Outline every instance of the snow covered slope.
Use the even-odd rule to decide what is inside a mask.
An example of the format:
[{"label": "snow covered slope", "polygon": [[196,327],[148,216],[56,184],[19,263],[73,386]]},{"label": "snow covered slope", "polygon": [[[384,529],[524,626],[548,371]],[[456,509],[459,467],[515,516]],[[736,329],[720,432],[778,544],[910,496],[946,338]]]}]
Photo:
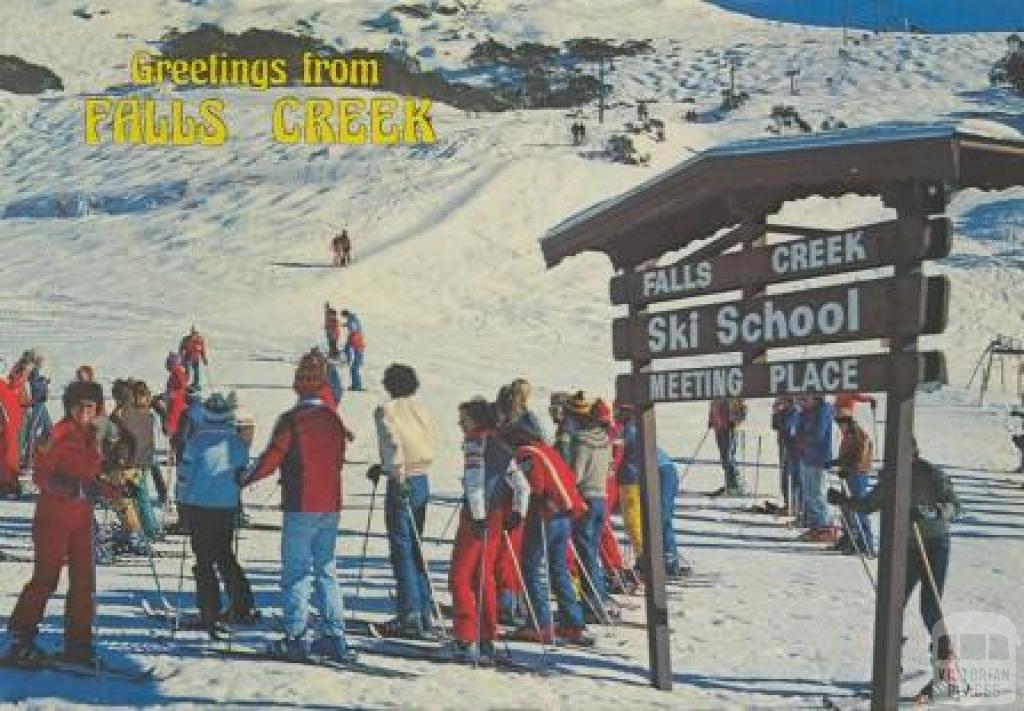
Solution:
[{"label": "snow covered slope", "polygon": [[[987,71],[1005,49],[1003,34],[880,35],[842,46],[842,31],[754,20],[696,0],[468,2],[469,11],[421,20],[397,13],[399,32],[374,31],[362,23],[391,10],[392,2],[53,1],[0,4],[0,52],[50,67],[65,81],[65,93],[34,98],[0,95],[0,245],[0,355],[11,360],[29,346],[45,351],[54,383],[64,383],[79,363],[93,363],[104,383],[127,374],[161,384],[163,358],[193,322],[209,336],[215,384],[288,385],[297,356],[319,340],[324,300],[359,312],[368,332],[367,393],[347,395],[343,408],[359,435],[350,459],[376,459],[370,412],[381,396],[379,374],[393,360],[413,364],[442,427],[442,454],[432,478],[435,493],[452,500],[459,488],[456,404],[524,374],[534,383],[538,410],[553,390],[580,388],[609,395],[617,366],[611,360],[607,261],[581,255],[546,273],[535,241],[550,225],[708,147],[736,139],[767,136],[772,106],[790,104],[817,130],[826,119],[857,126],[885,121],[1002,118],[1019,126],[1023,99],[987,87]],[[316,670],[198,659],[194,640],[165,645],[157,625],[134,614],[134,596],[152,585],[142,565],[100,569],[99,600],[104,641],[132,653],[162,655],[185,670],[156,688],[36,679],[0,671],[0,701],[42,697],[43,703],[309,705],[454,707],[472,704],[541,707],[808,705],[807,694],[843,692],[831,682],[866,678],[870,668],[871,592],[856,561],[814,554],[785,529],[734,511],[736,504],[686,496],[678,527],[698,569],[722,575],[716,588],[686,590],[672,601],[677,688],[670,697],[645,688],[646,645],[642,633],[624,629],[604,634],[601,643],[622,659],[559,653],[566,679],[535,680],[389,661],[422,674],[407,681],[338,677]],[[126,83],[128,57],[175,27],[186,31],[205,21],[235,32],[251,27],[310,32],[342,48],[386,49],[398,38],[429,67],[456,73],[476,41],[557,43],[583,36],[652,40],[653,52],[614,61],[607,121],[599,127],[594,106],[585,107],[589,145],[572,147],[565,111],[542,110],[473,115],[438,105],[436,145],[387,148],[284,146],[270,140],[268,109],[276,96],[331,95],[323,89],[189,91],[191,100],[214,94],[230,101],[232,139],[221,148],[87,147],[82,138],[82,95]],[[1005,488],[1003,472],[1013,464],[1004,397],[980,411],[963,388],[983,348],[995,334],[1021,335],[1024,312],[1021,248],[1024,190],[957,195],[950,210],[958,229],[952,257],[930,268],[949,274],[954,285],[949,331],[934,342],[947,351],[953,386],[922,398],[918,435],[928,456],[965,468],[955,471],[980,506],[955,542],[948,604],[957,609],[983,609],[1020,619],[1015,591],[1022,583],[1018,515],[1024,493]],[[652,169],[615,165],[593,155],[634,116],[636,99],[654,99],[650,113],[666,123],[667,141],[636,138]],[[854,197],[789,205],[783,219],[811,224],[860,223],[886,215],[879,202]],[[248,532],[241,556],[254,572],[260,605],[277,605],[278,540],[276,533]],[[690,456],[704,429],[705,409],[676,405],[658,414],[662,445],[675,456]],[[369,492],[359,466],[347,469],[343,553],[350,583]],[[379,510],[371,546],[369,598],[353,602],[364,613],[389,611],[386,552]],[[748,429],[746,459],[753,461],[761,439],[760,492],[776,493],[766,403],[755,404]],[[243,389],[243,404],[257,415],[257,443],[265,442],[275,415],[291,404],[288,389]],[[26,546],[31,504],[0,504],[5,551]],[[356,263],[347,270],[328,269],[328,238],[343,224],[353,237]],[[741,58],[736,85],[750,100],[728,115],[716,112],[729,82],[729,55]],[[0,615],[9,612],[29,566],[4,563]],[[702,461],[683,487],[690,493],[718,486],[716,467]],[[923,666],[923,636],[916,615],[907,615],[909,664]],[[449,546],[430,545],[435,581],[445,591]],[[451,509],[439,503],[430,515],[429,534],[439,535]],[[159,560],[166,589],[177,584],[177,560]],[[270,484],[251,493],[249,503],[264,504],[275,494]],[[798,94],[790,95],[790,68],[799,68]],[[258,520],[277,521],[278,512],[256,509]],[[691,108],[707,120],[684,122]]]}]

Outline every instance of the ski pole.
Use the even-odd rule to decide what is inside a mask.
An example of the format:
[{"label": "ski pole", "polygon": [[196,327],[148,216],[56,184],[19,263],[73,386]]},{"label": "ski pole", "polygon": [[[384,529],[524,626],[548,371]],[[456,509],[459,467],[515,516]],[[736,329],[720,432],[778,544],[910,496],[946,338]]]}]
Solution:
[{"label": "ski pole", "polygon": [[435,613],[439,622],[443,623],[444,619],[442,615],[440,606],[424,553],[421,537],[415,521],[410,504],[406,500],[405,505],[406,511],[409,517],[411,527],[423,567],[423,573],[426,578],[430,592]]},{"label": "ski pole", "polygon": [[[854,534],[848,518],[855,518],[860,526],[860,522],[855,513],[847,508],[848,513],[840,512],[840,518],[846,531],[846,534],[856,549],[864,570],[873,589],[877,594],[877,584],[873,575],[867,563],[865,553],[861,545],[867,546],[865,537],[862,526],[860,529],[861,537],[858,543],[858,539]],[[841,480],[844,493],[849,499],[850,494],[845,480]]]},{"label": "ski pole", "polygon": [[759,433],[757,441],[756,453],[755,472],[755,476],[754,497],[758,497],[759,489],[760,465],[762,441],[762,437]]},{"label": "ski pole", "polygon": [[457,515],[461,510],[461,503],[457,506],[453,507],[453,510],[442,532],[440,539],[441,541],[447,540],[447,535],[452,523]]},{"label": "ski pole", "polygon": [[593,599],[588,595],[584,596],[591,608],[599,619],[601,619],[603,624],[612,624],[612,621],[605,608],[594,583],[587,569],[579,555],[573,540],[570,538],[568,542],[569,547],[572,551],[577,563],[577,566],[593,594]]},{"label": "ski pole", "polygon": [[[173,640],[180,625],[180,617],[183,600],[183,586],[187,539],[190,534],[183,530],[181,556],[179,566],[179,570],[178,589],[176,599],[177,605],[174,611],[174,623],[172,629],[172,638]],[[182,512],[180,504],[178,508],[179,524],[182,520]],[[191,526],[185,526],[186,529]]]},{"label": "ski pole", "polygon": [[[935,598],[936,606],[938,610],[943,629],[948,632],[945,628],[945,615],[942,608],[941,597],[924,543],[918,522],[912,521],[916,540],[929,585]],[[950,649],[950,654],[955,666],[958,680],[964,678],[960,667],[958,658]],[[935,653],[938,654],[937,648]]]},{"label": "ski pole", "polygon": [[509,536],[508,531],[503,531],[504,540],[515,569],[520,584],[524,590],[527,607],[532,623],[537,634],[539,643],[542,649],[542,654],[546,663],[548,657],[547,648],[542,630],[541,630],[529,590],[527,587],[519,562]]},{"label": "ski pole", "polygon": [[681,487],[682,483],[693,464],[696,460],[711,430],[710,428],[705,431],[694,452],[679,478]]},{"label": "ski pole", "polygon": [[357,585],[354,599],[358,599],[361,593],[368,542],[368,537],[375,505],[375,501],[378,481],[374,481],[372,488],[370,505],[364,534],[357,579]]}]

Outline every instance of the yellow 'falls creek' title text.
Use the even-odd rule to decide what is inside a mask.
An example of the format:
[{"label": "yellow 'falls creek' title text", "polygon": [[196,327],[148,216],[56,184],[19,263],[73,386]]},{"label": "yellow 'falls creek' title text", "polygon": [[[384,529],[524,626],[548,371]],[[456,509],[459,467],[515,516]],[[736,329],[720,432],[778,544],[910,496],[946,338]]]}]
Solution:
[{"label": "yellow 'falls creek' title text", "polygon": [[[284,96],[274,100],[268,122],[274,139],[280,143],[392,145],[402,143],[434,143],[436,138],[430,114],[432,102],[428,99],[382,97],[369,99],[357,96],[315,97]],[[91,145],[113,144],[194,146],[223,146],[230,136],[223,98],[206,97],[194,103],[184,99],[159,100],[147,97],[86,97],[84,123],[86,142]],[[140,50],[132,56],[130,68],[131,82],[144,87],[164,83],[197,88],[235,86],[261,91],[289,84],[287,59],[241,59],[222,52],[200,58],[172,59]],[[375,58],[326,58],[304,52],[299,73],[294,77],[305,86],[337,86],[374,87],[380,84],[380,64]]]}]

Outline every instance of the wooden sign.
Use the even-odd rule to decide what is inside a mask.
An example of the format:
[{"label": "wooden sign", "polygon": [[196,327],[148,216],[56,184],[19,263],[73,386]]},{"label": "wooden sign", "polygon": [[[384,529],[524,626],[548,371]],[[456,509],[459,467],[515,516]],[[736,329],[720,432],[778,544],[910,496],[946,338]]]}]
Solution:
[{"label": "wooden sign", "polygon": [[618,375],[616,382],[617,398],[640,405],[652,403],[705,401],[720,398],[754,398],[793,395],[821,395],[845,392],[882,392],[896,382],[929,383],[947,383],[944,354],[937,351],[892,356],[888,354],[851,356],[742,365],[724,366]]},{"label": "wooden sign", "polygon": [[613,321],[613,347],[615,358],[621,360],[637,359],[642,360],[863,340],[921,333],[934,334],[944,331],[947,319],[949,286],[947,277],[914,275],[902,278],[866,281],[732,302],[644,314],[636,319],[620,318]]},{"label": "wooden sign", "polygon": [[[751,283],[771,284],[884,266],[909,254],[915,259],[935,259],[947,256],[950,250],[952,229],[949,217],[934,217],[929,220],[927,230],[900,237],[897,221],[883,222],[840,232],[806,229],[803,238],[695,262],[686,258],[672,265],[616,276],[610,281],[611,303],[642,305],[739,289]],[[776,231],[793,232],[800,228],[777,227]]]}]

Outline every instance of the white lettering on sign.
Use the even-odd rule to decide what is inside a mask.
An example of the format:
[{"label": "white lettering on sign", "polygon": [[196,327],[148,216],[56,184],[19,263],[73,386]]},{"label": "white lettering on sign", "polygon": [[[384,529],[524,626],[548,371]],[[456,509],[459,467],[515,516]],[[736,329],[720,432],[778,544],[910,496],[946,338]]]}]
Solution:
[{"label": "white lettering on sign", "polygon": [[774,273],[780,275],[796,272],[812,270],[867,261],[868,255],[863,240],[864,235],[861,231],[819,237],[801,241],[780,244],[771,251],[771,267]]},{"label": "white lettering on sign", "polygon": [[686,313],[672,313],[661,315],[656,314],[650,317],[647,328],[648,332],[648,345],[651,353],[657,353],[667,350],[685,350],[699,347],[699,312],[694,311]]},{"label": "white lettering on sign", "polygon": [[829,393],[859,390],[859,362],[857,358],[841,358],[821,361],[795,362],[769,364],[769,395],[804,393]]},{"label": "white lettering on sign", "polygon": [[649,393],[651,401],[680,401],[710,399],[728,397],[741,397],[743,390],[743,372],[741,366],[713,368],[699,370],[659,372],[649,374]]},{"label": "white lettering on sign", "polygon": [[723,346],[743,345],[748,346],[809,337],[815,334],[832,336],[844,331],[854,334],[860,330],[859,289],[855,287],[846,290],[845,300],[830,301],[819,305],[799,305],[788,310],[777,308],[773,299],[765,299],[759,311],[752,311],[741,316],[740,308],[734,304],[723,306],[718,312],[716,321],[718,343]]},{"label": "white lettering on sign", "polygon": [[703,261],[696,264],[689,264],[677,265],[644,273],[642,279],[642,295],[645,299],[670,294],[677,294],[706,288],[711,285],[713,276],[713,268],[711,262]]}]

